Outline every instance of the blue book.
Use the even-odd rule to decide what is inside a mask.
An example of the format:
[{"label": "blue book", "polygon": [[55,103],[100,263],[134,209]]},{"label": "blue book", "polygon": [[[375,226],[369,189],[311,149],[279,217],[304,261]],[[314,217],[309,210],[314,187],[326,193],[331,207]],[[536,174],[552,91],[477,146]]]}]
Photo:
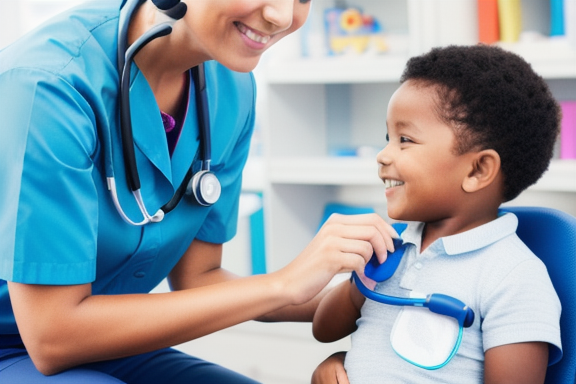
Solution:
[{"label": "blue book", "polygon": [[564,16],[564,0],[550,0],[550,36],[561,36],[565,35]]}]

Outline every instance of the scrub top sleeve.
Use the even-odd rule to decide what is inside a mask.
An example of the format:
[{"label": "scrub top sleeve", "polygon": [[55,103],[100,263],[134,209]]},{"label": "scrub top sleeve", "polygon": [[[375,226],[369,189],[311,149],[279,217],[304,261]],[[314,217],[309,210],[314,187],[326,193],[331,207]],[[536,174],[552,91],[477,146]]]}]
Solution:
[{"label": "scrub top sleeve", "polygon": [[[227,151],[224,162],[215,166],[213,170],[219,179],[222,187],[221,196],[217,203],[213,205],[204,224],[196,236],[199,240],[219,244],[226,242],[232,239],[236,233],[237,227],[239,205],[239,201],[242,185],[242,173],[249,154],[250,145],[255,122],[255,82],[251,73],[250,75],[252,98],[247,98],[252,102],[249,108],[249,112],[246,120],[236,141]],[[217,136],[216,131],[211,136]]]},{"label": "scrub top sleeve", "polygon": [[549,365],[557,362],[562,356],[559,321],[561,312],[561,304],[552,284],[544,264],[538,259],[533,259],[522,263],[512,270],[490,295],[482,310],[483,319],[482,324],[484,351],[497,346],[514,343],[527,342],[546,342],[550,344]]},{"label": "scrub top sleeve", "polygon": [[0,145],[0,176],[3,186],[0,192],[0,208],[4,214],[0,217],[0,246],[3,251],[0,256],[0,278],[21,283],[48,284],[79,284],[94,281],[96,269],[96,239],[98,215],[98,198],[93,179],[93,159],[97,146],[94,115],[90,106],[75,88],[59,77],[46,71],[23,68],[11,70],[0,75],[0,92],[6,96],[0,104],[0,134],[2,138]]}]

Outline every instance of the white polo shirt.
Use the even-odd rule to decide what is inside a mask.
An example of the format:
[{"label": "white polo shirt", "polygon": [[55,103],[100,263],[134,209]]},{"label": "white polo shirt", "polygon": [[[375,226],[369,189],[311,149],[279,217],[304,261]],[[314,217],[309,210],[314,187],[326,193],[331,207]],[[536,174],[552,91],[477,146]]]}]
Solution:
[{"label": "white polo shirt", "polygon": [[560,302],[551,282],[545,266],[515,234],[519,219],[513,214],[507,213],[491,222],[460,234],[438,239],[420,254],[420,248],[423,223],[410,223],[402,235],[404,242],[409,244],[396,273],[388,280],[375,286],[375,291],[395,296],[408,297],[411,291],[427,294],[439,293],[455,297],[470,306],[476,312],[473,326],[464,329],[462,343],[457,353],[447,365],[437,370],[427,370],[411,364],[399,357],[391,347],[390,336],[394,322],[403,308],[377,303],[367,299],[362,309],[357,331],[352,335],[352,346],[347,355],[345,365],[351,383],[458,383],[483,383],[484,352],[493,347],[513,343],[539,341],[550,343],[550,364],[557,362],[562,355],[559,322],[561,310]]}]

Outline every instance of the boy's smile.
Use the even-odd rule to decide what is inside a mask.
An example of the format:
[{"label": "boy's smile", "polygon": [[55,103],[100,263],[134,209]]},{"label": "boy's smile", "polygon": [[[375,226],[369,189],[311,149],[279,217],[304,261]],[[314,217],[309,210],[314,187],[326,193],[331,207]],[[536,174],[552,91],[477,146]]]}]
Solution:
[{"label": "boy's smile", "polygon": [[386,189],[393,188],[404,184],[404,182],[397,180],[385,179],[383,179]]},{"label": "boy's smile", "polygon": [[454,129],[438,117],[440,105],[435,86],[425,85],[410,79],[400,87],[391,98],[389,105],[387,119],[389,142],[385,148],[378,154],[379,174],[385,185],[389,216],[394,219],[413,221],[435,222],[452,217],[458,212],[458,203],[464,194],[461,185],[468,171],[469,162],[465,161],[466,155],[457,155],[455,151],[455,138]]}]

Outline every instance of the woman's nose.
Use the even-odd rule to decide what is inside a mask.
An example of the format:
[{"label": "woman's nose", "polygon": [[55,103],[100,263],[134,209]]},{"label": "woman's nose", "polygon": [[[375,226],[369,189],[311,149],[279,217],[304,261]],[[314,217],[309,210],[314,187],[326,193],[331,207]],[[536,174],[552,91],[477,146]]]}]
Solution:
[{"label": "woman's nose", "polygon": [[274,32],[276,33],[283,31],[289,28],[292,24],[293,20],[294,0],[270,0],[264,7],[262,13],[264,19],[271,24],[273,24],[278,30]]}]

